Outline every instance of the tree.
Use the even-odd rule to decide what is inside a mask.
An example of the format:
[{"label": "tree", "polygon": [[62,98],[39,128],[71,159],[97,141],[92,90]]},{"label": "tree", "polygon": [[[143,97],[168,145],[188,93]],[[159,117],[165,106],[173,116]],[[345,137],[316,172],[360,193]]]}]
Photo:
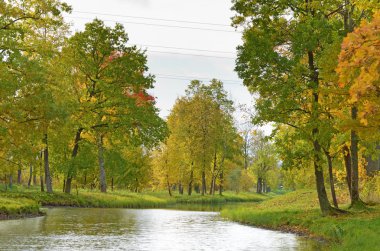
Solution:
[{"label": "tree", "polygon": [[268,192],[268,185],[269,175],[270,171],[274,171],[279,170],[278,166],[278,162],[275,149],[271,143],[265,137],[263,131],[258,130],[254,134],[252,148],[253,156],[253,163],[251,168],[254,174],[257,179],[257,193],[264,193]]},{"label": "tree", "polygon": [[[67,45],[63,51],[68,68],[71,73],[70,77],[78,97],[79,108],[74,117],[79,119],[72,157],[75,158],[76,147],[81,134],[85,130],[92,134],[98,150],[98,157],[100,184],[101,191],[106,193],[106,175],[104,153],[105,140],[113,135],[122,135],[132,142],[143,144],[147,147],[156,143],[165,136],[165,123],[157,116],[157,110],[154,106],[154,98],[147,94],[146,90],[153,86],[153,75],[144,75],[148,69],[146,65],[146,55],[134,47],[127,47],[128,37],[122,25],[118,24],[113,28],[106,27],[102,21],[96,19],[92,22],[87,24],[85,30],[77,33],[69,39]],[[67,177],[71,178],[73,173],[69,172]]]},{"label": "tree", "polygon": [[319,60],[324,51],[325,45],[333,43],[332,38],[339,34],[339,26],[330,21],[330,17],[342,3],[335,2],[307,1],[259,1],[235,0],[233,8],[238,14],[232,19],[235,26],[241,25],[244,29],[243,38],[244,44],[238,47],[238,58],[236,68],[237,72],[251,92],[260,94],[255,106],[256,111],[255,122],[259,124],[266,122],[274,122],[288,125],[296,129],[303,139],[310,143],[313,148],[313,161],[318,197],[322,214],[334,214],[338,212],[332,208],[329,202],[325,188],[322,162],[323,156],[322,142],[323,136],[322,126],[323,116],[323,109],[321,109],[321,95],[320,90],[321,84]]},{"label": "tree", "polygon": [[177,99],[172,111],[168,118],[168,125],[170,133],[165,145],[155,154],[153,162],[156,170],[155,174],[164,186],[170,189],[170,185],[177,182],[181,194],[183,189],[183,184],[187,184],[188,190],[188,194],[191,195],[194,183],[201,181],[201,193],[206,195],[208,183],[210,188],[209,193],[214,195],[218,184],[220,194],[222,194],[224,177],[226,169],[225,165],[225,161],[240,153],[240,142],[237,144],[237,138],[239,137],[233,124],[232,113],[234,110],[232,101],[229,100],[221,82],[213,79],[209,85],[204,84],[199,81],[193,80],[186,91],[186,96]]},{"label": "tree", "polygon": [[[0,4],[1,15],[0,20],[0,71],[2,78],[2,84],[0,88],[0,100],[1,112],[0,116],[5,137],[9,136],[20,137],[21,140],[14,138],[10,139],[15,143],[23,140],[33,149],[37,146],[44,148],[45,168],[45,176],[48,192],[52,192],[52,185],[48,154],[47,139],[49,124],[57,118],[54,114],[55,105],[54,94],[51,88],[54,84],[50,78],[49,66],[63,40],[62,39],[67,29],[61,14],[72,10],[69,6],[59,1],[52,0],[48,1],[16,1],[6,1]],[[31,135],[22,135],[26,128],[33,128]],[[39,140],[35,141],[37,133]],[[31,104],[35,109],[31,110]],[[22,132],[18,135],[14,132]],[[3,137],[0,141],[5,141]]]},{"label": "tree", "polygon": [[350,102],[357,105],[360,111],[358,114],[359,123],[352,126],[367,138],[378,137],[380,118],[379,114],[380,104],[379,98],[380,94],[379,75],[378,71],[380,62],[379,49],[380,27],[379,29],[380,19],[380,14],[377,12],[371,22],[363,21],[362,24],[345,38],[342,45],[342,49],[339,58],[339,64],[337,70],[340,77],[340,87],[349,86]]}]

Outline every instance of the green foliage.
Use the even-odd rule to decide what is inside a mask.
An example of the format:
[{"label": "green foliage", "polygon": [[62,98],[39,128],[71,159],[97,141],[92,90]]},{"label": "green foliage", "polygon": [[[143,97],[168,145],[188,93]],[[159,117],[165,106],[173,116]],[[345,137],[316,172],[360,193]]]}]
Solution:
[{"label": "green foliage", "polygon": [[[9,1],[0,4],[0,30],[1,34],[0,71],[1,75],[0,98],[0,150],[1,164],[0,173],[9,176],[17,169],[24,170],[31,165],[33,169],[33,175],[42,174],[42,159],[41,150],[45,149],[50,152],[50,159],[46,159],[45,170],[54,174],[52,178],[74,179],[78,177],[89,177],[91,184],[98,184],[97,174],[95,163],[99,155],[97,151],[101,147],[106,155],[99,157],[109,163],[109,168],[121,177],[115,180],[125,187],[140,188],[148,183],[150,167],[147,163],[147,152],[166,136],[166,123],[159,117],[154,98],[148,94],[147,90],[153,87],[154,77],[148,73],[147,60],[145,53],[132,46],[127,46],[128,37],[124,29],[119,23],[114,28],[108,27],[101,21],[97,19],[87,24],[85,30],[69,37],[68,26],[63,20],[62,13],[71,11],[70,7],[60,1],[50,0],[48,1]],[[98,146],[99,137],[104,145]],[[125,161],[126,157],[137,161]]]},{"label": "green foliage", "polygon": [[[233,124],[232,114],[234,110],[232,101],[228,99],[227,94],[221,82],[213,79],[210,84],[204,84],[199,81],[195,80],[191,82],[186,91],[186,96],[178,98],[168,119],[168,125],[170,133],[169,137],[164,144],[155,151],[152,158],[154,168],[155,184],[162,188],[170,189],[173,184],[181,184],[182,187],[186,186],[191,187],[196,183],[202,183],[202,187],[206,189],[204,180],[208,180],[211,186],[210,193],[214,193],[216,184],[223,186],[223,174],[227,175],[229,168],[237,168],[237,160],[241,155],[239,137]],[[233,163],[229,167],[227,163]]]}]

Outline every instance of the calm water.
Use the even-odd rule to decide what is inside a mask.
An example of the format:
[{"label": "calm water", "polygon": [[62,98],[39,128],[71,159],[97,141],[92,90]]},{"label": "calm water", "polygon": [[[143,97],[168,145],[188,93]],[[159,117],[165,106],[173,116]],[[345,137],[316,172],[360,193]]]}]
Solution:
[{"label": "calm water", "polygon": [[111,209],[86,209],[56,208],[47,210],[47,216],[27,219],[4,221],[0,222],[0,250],[137,250],[163,250],[167,251],[196,250],[213,250],[217,251],[228,250],[318,250],[318,244],[290,234],[277,232],[250,227],[223,220],[216,212],[205,212],[166,210],[155,209],[149,210]]}]

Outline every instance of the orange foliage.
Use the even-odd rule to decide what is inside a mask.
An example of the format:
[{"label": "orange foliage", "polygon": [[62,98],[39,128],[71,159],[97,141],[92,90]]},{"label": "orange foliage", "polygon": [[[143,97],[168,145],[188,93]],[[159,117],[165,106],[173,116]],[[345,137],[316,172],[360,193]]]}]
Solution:
[{"label": "orange foliage", "polygon": [[342,50],[339,57],[339,64],[337,70],[340,78],[339,87],[348,87],[350,95],[350,102],[356,104],[359,108],[359,117],[361,124],[367,127],[371,127],[378,128],[380,123],[380,11],[374,15],[372,22],[364,22],[344,39],[342,46]]}]

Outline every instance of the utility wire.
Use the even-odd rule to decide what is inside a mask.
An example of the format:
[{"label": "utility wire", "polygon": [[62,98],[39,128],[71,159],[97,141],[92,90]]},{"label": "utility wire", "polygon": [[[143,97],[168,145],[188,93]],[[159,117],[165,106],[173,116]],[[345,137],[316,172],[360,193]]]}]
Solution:
[{"label": "utility wire", "polygon": [[[125,23],[129,24],[133,24],[149,26],[164,27],[175,28],[186,29],[197,30],[212,31],[217,32],[236,33],[240,33],[242,32],[231,30],[224,30],[208,28],[194,27],[187,26],[171,25],[158,24],[148,23],[133,22],[129,21],[111,20],[103,19],[101,20],[106,21],[120,23],[126,24]],[[77,19],[92,20],[93,18],[80,17],[72,16],[67,16],[70,18]]]},{"label": "utility wire", "polygon": [[157,53],[167,54],[182,55],[190,56],[205,57],[215,58],[230,59],[236,59],[233,57],[219,56],[209,55],[193,54],[188,53],[172,52],[156,51],[149,50],[146,52]]},{"label": "utility wire", "polygon": [[231,54],[235,54],[235,52],[221,51],[210,50],[204,49],[194,49],[190,48],[176,47],[160,46],[156,45],[151,45],[135,44],[131,44],[133,45],[143,47],[152,47],[157,48],[174,49],[179,50],[196,51],[205,52],[220,53]]},{"label": "utility wire", "polygon": [[152,74],[154,75],[158,78],[168,79],[185,80],[191,81],[192,80],[199,80],[208,81],[212,79],[217,79],[224,83],[224,84],[235,85],[242,85],[242,83],[236,80],[230,80],[214,78],[201,77],[197,76],[186,76],[176,75],[158,74]]},{"label": "utility wire", "polygon": [[124,15],[113,14],[97,12],[76,11],[75,11],[73,11],[73,13],[88,14],[96,15],[100,15],[116,17],[132,18],[146,20],[162,21],[169,22],[185,23],[192,24],[208,25],[226,27],[231,27],[231,26],[226,24],[212,23],[203,22],[191,21],[174,19],[170,19],[154,18],[138,16],[134,16]]}]

